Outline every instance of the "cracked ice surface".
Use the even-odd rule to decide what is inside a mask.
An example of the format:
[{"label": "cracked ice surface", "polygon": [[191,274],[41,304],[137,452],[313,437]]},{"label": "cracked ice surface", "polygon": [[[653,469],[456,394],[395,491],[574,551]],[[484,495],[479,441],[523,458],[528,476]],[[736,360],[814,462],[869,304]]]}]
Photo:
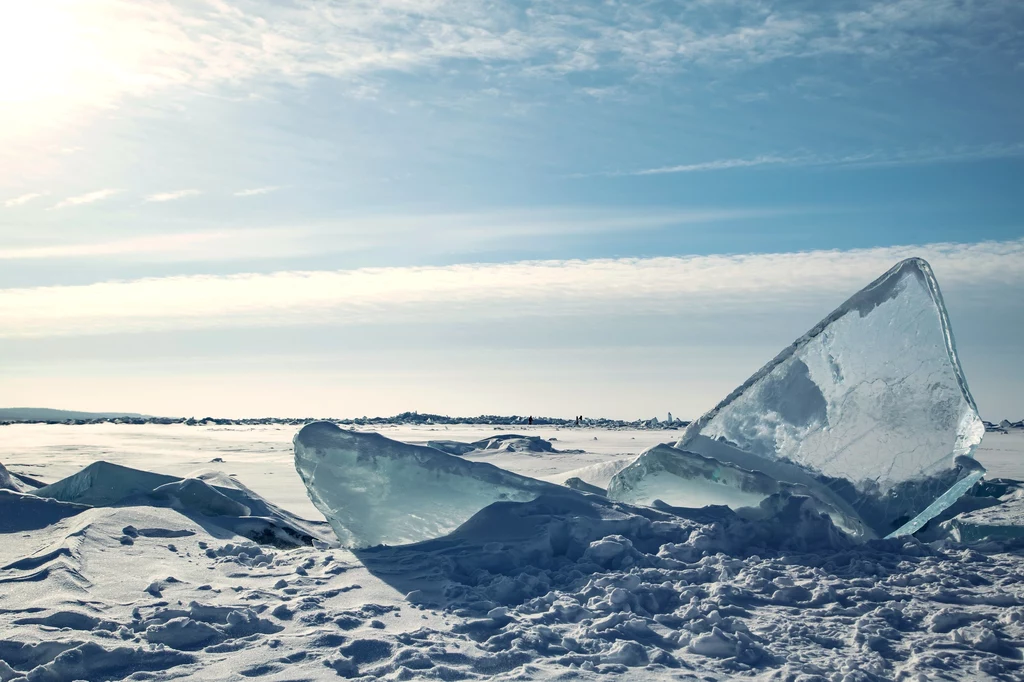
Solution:
[{"label": "cracked ice surface", "polygon": [[[750,468],[751,456],[765,465],[757,470],[771,469],[770,462],[798,466],[860,509],[872,506],[874,515],[883,518],[866,521],[877,533],[912,532],[963,494],[966,478],[981,478],[981,466],[956,467],[956,457],[971,455],[984,436],[984,428],[960,366],[946,310],[930,265],[920,259],[904,260],[854,296],[789,347],[685,431],[677,447]],[[942,482],[949,494],[936,494],[934,485],[915,486],[926,479]],[[916,518],[927,509],[929,518]]]}]

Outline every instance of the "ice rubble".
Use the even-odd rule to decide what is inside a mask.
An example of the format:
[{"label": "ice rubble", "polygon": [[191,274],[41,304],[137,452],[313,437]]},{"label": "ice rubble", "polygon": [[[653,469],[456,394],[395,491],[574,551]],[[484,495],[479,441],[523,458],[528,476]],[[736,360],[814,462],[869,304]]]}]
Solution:
[{"label": "ice rubble", "polygon": [[538,436],[525,436],[517,434],[503,434],[486,438],[470,443],[448,440],[432,440],[427,442],[427,446],[452,455],[469,455],[486,453],[491,454],[498,452],[513,453],[551,453],[574,454],[582,452],[581,450],[558,450],[547,440]]},{"label": "ice rubble", "polygon": [[[325,514],[343,544],[354,546],[418,542],[448,534],[486,506],[496,502],[528,502],[559,489],[561,495],[606,493],[611,499],[638,505],[691,507],[713,504],[752,510],[771,498],[809,497],[843,529],[863,539],[914,533],[950,506],[985,474],[971,456],[985,432],[961,368],[942,298],[930,266],[922,259],[907,259],[865,287],[781,353],[713,409],[690,425],[675,446],[659,444],[610,477],[606,492],[586,477],[574,476],[569,490],[456,456],[481,446],[439,441],[429,448],[398,443],[379,435],[345,431],[330,423],[309,424],[295,436],[295,462],[313,503]],[[502,447],[500,438],[487,447]]]},{"label": "ice rubble", "polygon": [[[7,519],[12,527],[31,523],[30,515],[41,514],[49,518],[64,518],[95,507],[155,506],[172,508],[186,515],[264,544],[280,546],[310,545],[315,541],[330,541],[329,531],[320,523],[306,521],[270,503],[233,478],[214,472],[201,472],[187,478],[165,475],[98,461],[59,481],[21,494],[11,491],[0,491],[0,514],[5,509],[20,513],[25,519],[14,521]],[[0,529],[7,527],[8,523],[0,523]]]}]

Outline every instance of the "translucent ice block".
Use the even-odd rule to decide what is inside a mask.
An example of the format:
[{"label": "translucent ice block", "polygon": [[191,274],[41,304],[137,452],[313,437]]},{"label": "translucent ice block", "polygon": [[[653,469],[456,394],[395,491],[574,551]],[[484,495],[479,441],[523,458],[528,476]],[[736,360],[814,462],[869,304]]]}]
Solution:
[{"label": "translucent ice block", "polygon": [[405,544],[439,537],[451,532],[483,508],[497,501],[527,502],[544,493],[572,494],[567,488],[518,475],[486,463],[469,461],[433,448],[401,443],[377,434],[346,431],[331,423],[319,422],[305,426],[294,438],[295,465],[313,503],[326,517],[344,546],[365,547],[381,544]]},{"label": "translucent ice block", "polygon": [[[914,531],[955,501],[979,476],[980,465],[958,466],[955,458],[972,454],[985,432],[960,365],[946,311],[932,270],[924,260],[914,258],[903,261],[855,295],[782,352],[714,408],[689,426],[675,447],[784,481],[805,485],[833,507],[858,516],[847,527],[865,524],[869,535],[893,535]],[[619,477],[637,476],[627,466]]]}]

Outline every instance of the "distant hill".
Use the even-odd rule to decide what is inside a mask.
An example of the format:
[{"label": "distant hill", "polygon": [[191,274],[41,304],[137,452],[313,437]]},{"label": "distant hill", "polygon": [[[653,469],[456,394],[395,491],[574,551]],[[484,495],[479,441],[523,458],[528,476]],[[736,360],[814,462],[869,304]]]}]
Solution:
[{"label": "distant hill", "polygon": [[91,420],[126,418],[149,418],[145,415],[126,412],[89,412],[62,410],[46,408],[0,408],[0,421],[16,422],[21,421],[31,422],[44,421]]}]

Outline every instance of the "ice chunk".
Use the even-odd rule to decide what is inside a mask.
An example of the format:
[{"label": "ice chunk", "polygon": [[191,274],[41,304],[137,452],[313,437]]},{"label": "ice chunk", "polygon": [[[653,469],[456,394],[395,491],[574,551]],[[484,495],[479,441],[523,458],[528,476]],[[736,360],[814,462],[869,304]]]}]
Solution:
[{"label": "ice chunk", "polygon": [[251,510],[243,504],[229,497],[204,481],[194,478],[186,478],[158,486],[149,494],[155,499],[166,500],[170,502],[172,506],[196,511],[207,516],[247,516],[251,515]]},{"label": "ice chunk", "polygon": [[18,492],[22,492],[22,487],[18,481],[13,477],[11,475],[1,462],[0,464],[0,490],[8,490]]},{"label": "ice chunk", "polygon": [[647,504],[654,500],[660,500],[670,505],[697,507],[713,504],[727,504],[734,507],[756,506],[767,497],[782,490],[779,481],[762,473],[723,463],[713,458],[682,450],[662,444],[645,451],[628,467],[611,479],[607,494],[614,499],[632,503]]},{"label": "ice chunk", "polygon": [[[960,365],[942,297],[929,264],[918,258],[901,262],[858,293],[788,347],[718,405],[687,428],[676,447],[752,471],[760,471],[777,480],[805,485],[832,507],[844,510],[848,526],[866,525],[874,535],[912,533],[953,502],[984,473],[979,464],[959,465],[956,458],[973,454],[985,431]],[[636,467],[620,471],[619,478],[637,477]],[[610,484],[608,493],[625,488],[619,482]]]},{"label": "ice chunk", "polygon": [[1011,491],[1001,497],[999,504],[961,514],[943,523],[942,528],[955,540],[963,543],[990,541],[1017,542],[1024,537],[1024,489],[1018,488],[1016,483]]},{"label": "ice chunk", "polygon": [[215,472],[198,475],[194,478],[183,478],[134,469],[98,460],[69,477],[30,492],[33,497],[72,503],[77,507],[136,506],[140,505],[169,506],[190,517],[203,517],[203,521],[266,544],[289,546],[331,540],[330,532],[323,523],[309,522],[273,505],[234,479]]},{"label": "ice chunk", "polygon": [[391,440],[379,434],[347,431],[327,421],[306,425],[294,438],[296,468],[314,505],[322,512],[343,544],[352,547],[365,547],[381,544],[404,544],[440,537],[452,531],[485,507],[497,501],[527,502],[543,493],[570,494],[566,488],[515,474],[486,463],[466,460],[432,447],[417,446]]}]

